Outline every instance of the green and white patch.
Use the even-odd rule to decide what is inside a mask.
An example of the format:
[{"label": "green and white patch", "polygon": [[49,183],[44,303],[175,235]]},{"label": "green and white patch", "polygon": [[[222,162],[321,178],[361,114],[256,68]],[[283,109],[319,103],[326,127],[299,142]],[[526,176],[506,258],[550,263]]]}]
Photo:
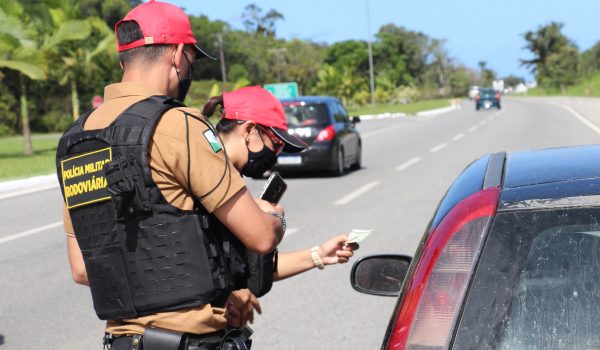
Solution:
[{"label": "green and white patch", "polygon": [[210,130],[205,131],[203,134],[209,143],[212,149],[215,153],[217,153],[223,149],[222,145],[219,142],[216,137],[216,136],[213,131],[209,129]]}]

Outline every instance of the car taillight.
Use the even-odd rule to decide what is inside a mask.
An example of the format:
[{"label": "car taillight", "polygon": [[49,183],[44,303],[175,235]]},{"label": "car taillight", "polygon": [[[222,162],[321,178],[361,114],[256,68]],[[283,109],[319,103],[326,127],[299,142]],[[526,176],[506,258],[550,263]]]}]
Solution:
[{"label": "car taillight", "polygon": [[498,101],[500,98],[500,94],[496,94],[495,97]]},{"label": "car taillight", "polygon": [[393,331],[386,349],[444,349],[448,347],[456,320],[487,229],[496,210],[499,193],[499,188],[490,188],[476,193],[466,198],[450,211],[426,241],[422,254],[406,289],[396,319]]},{"label": "car taillight", "polygon": [[333,126],[329,125],[320,131],[315,140],[318,141],[327,141],[332,140],[335,136],[335,131]]},{"label": "car taillight", "polygon": [[480,95],[478,95],[474,98],[477,100],[480,100],[481,96],[480,98]]}]

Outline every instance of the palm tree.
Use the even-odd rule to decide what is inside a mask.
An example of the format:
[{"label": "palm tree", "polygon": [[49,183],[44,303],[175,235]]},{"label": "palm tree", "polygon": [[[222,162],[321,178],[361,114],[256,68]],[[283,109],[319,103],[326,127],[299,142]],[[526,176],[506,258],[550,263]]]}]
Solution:
[{"label": "palm tree", "polygon": [[44,41],[43,48],[50,62],[60,69],[53,71],[58,77],[59,85],[70,85],[73,120],[78,120],[80,113],[79,94],[78,90],[80,82],[90,77],[99,69],[96,63],[99,56],[112,50],[114,53],[114,37],[111,30],[103,20],[97,17],[89,17],[85,19],[75,19],[80,14],[73,0],[54,0],[48,2],[51,7],[49,11],[51,18],[53,34]]},{"label": "palm tree", "polygon": [[9,69],[17,72],[19,77],[20,109],[22,129],[24,140],[24,155],[30,155],[33,153],[29,123],[27,92],[27,79],[38,80],[47,80],[46,63],[43,56],[38,49],[34,39],[36,34],[33,28],[29,26],[25,12],[23,8],[18,2],[14,1],[6,0],[0,8],[0,67]]}]

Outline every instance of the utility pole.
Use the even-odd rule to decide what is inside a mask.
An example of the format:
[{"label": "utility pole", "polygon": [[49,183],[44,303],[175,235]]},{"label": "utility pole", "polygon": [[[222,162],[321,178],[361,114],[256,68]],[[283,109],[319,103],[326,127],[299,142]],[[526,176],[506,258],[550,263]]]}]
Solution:
[{"label": "utility pole", "polygon": [[374,106],[375,104],[375,95],[374,78],[373,59],[371,37],[370,23],[370,19],[369,0],[366,0],[367,20],[367,26],[368,36],[367,40],[368,44],[369,68],[370,88],[371,105]]},{"label": "utility pole", "polygon": [[220,63],[221,67],[222,79],[223,82],[227,82],[226,64],[225,61],[223,46],[223,42],[221,33],[218,33],[217,36],[218,43],[220,54]]}]

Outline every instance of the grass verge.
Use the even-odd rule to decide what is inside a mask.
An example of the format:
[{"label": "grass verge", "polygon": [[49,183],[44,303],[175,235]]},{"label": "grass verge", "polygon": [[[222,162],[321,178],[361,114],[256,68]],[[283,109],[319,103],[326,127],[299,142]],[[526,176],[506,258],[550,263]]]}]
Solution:
[{"label": "grass verge", "polygon": [[399,113],[414,114],[423,111],[451,106],[451,99],[437,99],[435,100],[428,100],[405,104],[380,104],[373,106],[365,106],[358,108],[348,110],[349,114],[353,116],[356,115],[373,115],[387,113]]},{"label": "grass verge", "polygon": [[577,84],[566,88],[564,93],[557,88],[538,87],[534,89],[530,89],[527,94],[527,96],[570,96],[593,97],[600,97],[600,74],[596,74],[585,78]]},{"label": "grass verge", "polygon": [[30,156],[24,156],[23,151],[24,147],[23,136],[18,136],[0,138],[0,181],[4,181],[33,176],[50,174],[56,172],[55,163],[56,150],[60,134],[44,134],[42,135],[32,135],[32,141],[34,154]]}]

